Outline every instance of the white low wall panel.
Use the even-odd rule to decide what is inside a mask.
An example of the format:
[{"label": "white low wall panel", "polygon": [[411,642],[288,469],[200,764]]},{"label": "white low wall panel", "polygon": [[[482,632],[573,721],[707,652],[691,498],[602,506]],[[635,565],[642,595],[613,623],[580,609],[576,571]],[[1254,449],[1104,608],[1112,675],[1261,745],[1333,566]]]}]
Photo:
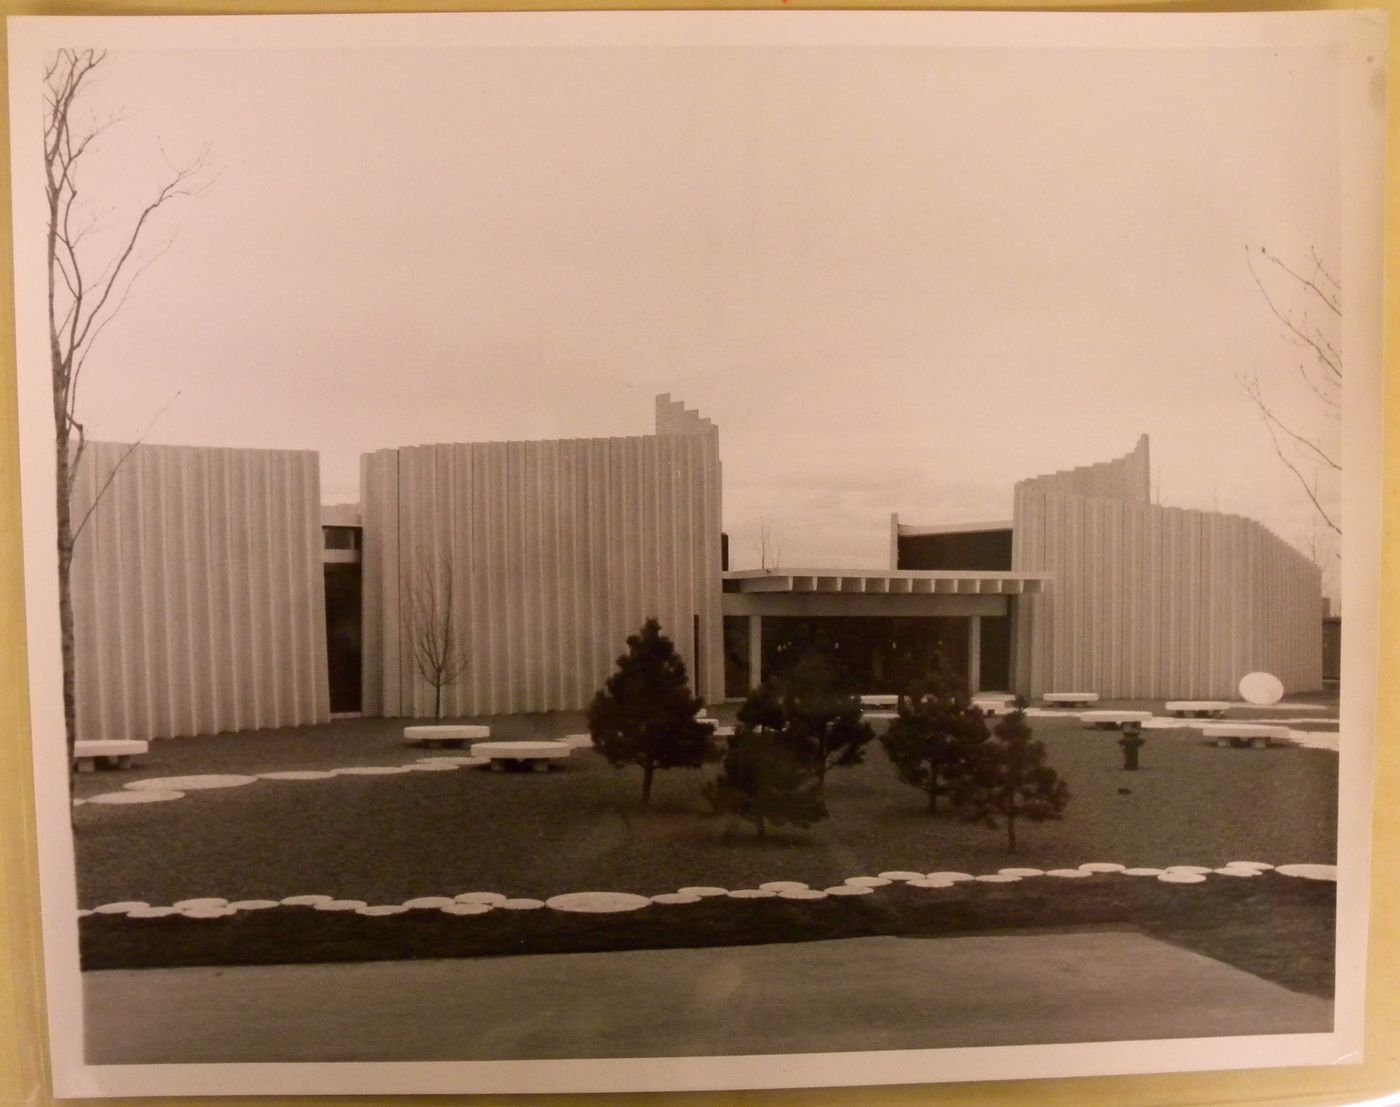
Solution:
[{"label": "white low wall panel", "polygon": [[[97,503],[75,549],[72,584],[75,623],[78,736],[85,739],[156,738],[319,722],[329,719],[317,455],[312,452],[139,445],[122,461],[128,445],[93,442],[84,453],[74,489],[74,525]],[[99,490],[115,470],[116,475],[98,500]]]}]

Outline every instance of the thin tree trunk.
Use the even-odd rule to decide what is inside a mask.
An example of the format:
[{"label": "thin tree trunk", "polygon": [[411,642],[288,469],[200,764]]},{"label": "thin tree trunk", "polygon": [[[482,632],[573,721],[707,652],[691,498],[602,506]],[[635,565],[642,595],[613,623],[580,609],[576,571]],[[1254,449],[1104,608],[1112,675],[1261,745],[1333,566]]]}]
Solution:
[{"label": "thin tree trunk", "polygon": [[931,779],[927,789],[928,801],[927,813],[931,815],[936,814],[937,807],[936,803],[938,791],[936,783],[936,775]]},{"label": "thin tree trunk", "polygon": [[756,819],[757,835],[760,838],[766,838],[766,824],[764,815],[759,814]]},{"label": "thin tree trunk", "polygon": [[1009,852],[1016,853],[1015,817],[1014,813],[1007,816],[1007,825],[1009,848]]},{"label": "thin tree trunk", "polygon": [[655,766],[653,762],[647,762],[644,766],[644,775],[643,796],[642,801],[644,806],[649,806],[651,797],[652,785]]}]

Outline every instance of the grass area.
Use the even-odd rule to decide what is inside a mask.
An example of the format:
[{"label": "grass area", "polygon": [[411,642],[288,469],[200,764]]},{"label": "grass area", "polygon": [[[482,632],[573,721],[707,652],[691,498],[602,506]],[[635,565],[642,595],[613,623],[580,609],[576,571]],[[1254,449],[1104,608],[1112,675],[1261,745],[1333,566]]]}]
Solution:
[{"label": "grass area", "polygon": [[[1275,862],[1335,862],[1336,756],[1323,751],[1218,749],[1188,729],[1149,732],[1139,773],[1123,772],[1115,733],[1084,730],[1074,720],[1040,719],[1033,722],[1073,795],[1064,820],[1021,827],[1019,853],[1009,855],[1002,832],[925,813],[922,793],[899,782],[880,749],[870,750],[865,764],[828,774],[829,819],[812,828],[756,840],[749,824],[710,813],[699,790],[714,768],[659,772],[651,809],[640,807],[640,771],[614,769],[585,749],[551,773],[494,773],[481,769],[299,782],[267,781],[144,807],[83,806],[76,810],[80,905],[139,898],[158,905],[200,896],[279,899],[295,894],[320,893],[378,903],[478,890],[541,898],[567,891],[595,889],[657,894],[695,883],[737,888],[783,878],[822,887],[885,869],[991,871],[1015,862],[1045,869],[1097,861],[1158,866],[1252,860]],[[265,771],[272,768],[408,763],[424,753],[402,746],[393,722],[359,721],[315,730],[184,740],[155,746],[145,773],[99,774],[107,789],[143,776],[194,771]],[[579,728],[578,717],[552,716],[543,720],[555,734]],[[217,756],[199,760],[196,743]]]},{"label": "grass area", "polygon": [[89,916],[80,925],[85,969],[384,960],[750,944],[877,935],[924,937],[1104,926],[1133,928],[1231,964],[1294,990],[1331,998],[1333,986],[1334,887],[1330,884],[1268,874],[1253,878],[1221,878],[1198,885],[1167,885],[1155,880],[1110,874],[1072,881],[1036,877],[1011,886],[964,882],[943,890],[916,889],[894,884],[860,897],[836,897],[823,901],[705,899],[695,904],[656,906],[625,914],[589,916],[542,910],[451,917],[430,909],[382,919],[285,907],[208,920],[173,917],[137,921],[114,915]]},{"label": "grass area", "polygon": [[[1071,717],[1030,720],[1073,795],[1064,820],[1018,828],[1019,852],[1008,853],[1004,832],[925,813],[922,793],[901,783],[877,745],[859,766],[828,774],[829,819],[810,829],[756,839],[751,825],[709,812],[700,789],[716,768],[659,772],[650,809],[640,807],[640,771],[614,769],[585,749],[549,773],[494,773],[481,769],[298,782],[265,781],[138,808],[85,805],[75,810],[79,900],[84,907],[130,898],[161,905],[199,896],[278,899],[312,892],[388,905],[414,897],[484,891],[542,899],[563,892],[596,889],[653,895],[696,883],[737,889],[784,878],[822,887],[888,869],[990,871],[1013,864],[1045,869],[1098,861],[1159,867],[1185,863],[1218,866],[1232,860],[1330,863],[1336,861],[1337,757],[1318,749],[1219,749],[1189,728],[1147,732],[1138,773],[1124,772],[1116,733],[1088,730]],[[1008,885],[965,885],[939,892],[889,887],[869,896],[817,901],[707,901],[609,917],[501,911],[461,919],[428,911],[378,919],[284,907],[217,920],[85,918],[81,926],[84,966],[97,967],[446,956],[760,942],[869,934],[943,934],[1051,926],[1134,926],[1301,990],[1331,994],[1333,887],[1275,876],[1180,886],[1111,875],[1076,881],[1034,879]],[[157,742],[139,771],[83,775],[80,796],[151,776],[410,763],[430,752],[402,745],[402,720],[354,720],[313,727]],[[487,719],[498,738],[559,736],[584,729],[580,714]]]}]

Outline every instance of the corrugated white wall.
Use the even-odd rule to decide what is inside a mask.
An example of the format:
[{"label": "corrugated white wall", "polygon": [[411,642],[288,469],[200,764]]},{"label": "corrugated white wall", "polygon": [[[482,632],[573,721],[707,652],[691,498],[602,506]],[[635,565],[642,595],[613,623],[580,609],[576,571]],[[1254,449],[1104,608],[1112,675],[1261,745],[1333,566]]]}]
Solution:
[{"label": "corrugated white wall", "polygon": [[1108,698],[1236,698],[1239,677],[1257,669],[1275,673],[1290,693],[1321,688],[1321,583],[1319,567],[1257,522],[1237,516],[1038,489],[1033,481],[1016,488],[1013,569],[1053,571],[1056,581],[1045,594],[1017,598],[1016,686],[1034,696],[1050,690],[1093,690]]},{"label": "corrugated white wall", "polygon": [[364,712],[371,715],[423,717],[432,713],[433,689],[415,674],[408,637],[412,591],[428,579],[442,596],[450,580],[469,655],[467,670],[454,685],[443,690],[445,716],[572,709],[586,706],[645,617],[656,616],[683,656],[694,684],[698,668],[692,627],[699,616],[701,696],[723,698],[720,550],[720,478],[717,431],[662,398],[657,415],[670,432],[646,437],[437,445],[385,450],[362,456],[364,603]]},{"label": "corrugated white wall", "polygon": [[[83,738],[151,738],[320,722],[329,719],[318,460],[315,452],[139,445],[122,464],[78,540],[71,582],[75,615],[78,737]],[[128,447],[112,443],[88,443],[74,489],[74,522],[80,520]]]}]

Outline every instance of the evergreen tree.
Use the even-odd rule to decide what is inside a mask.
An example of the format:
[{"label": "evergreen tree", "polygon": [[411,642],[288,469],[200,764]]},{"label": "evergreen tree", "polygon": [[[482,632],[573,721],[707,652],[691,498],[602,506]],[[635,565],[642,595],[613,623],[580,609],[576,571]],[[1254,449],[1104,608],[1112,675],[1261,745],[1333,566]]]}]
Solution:
[{"label": "evergreen tree", "polygon": [[768,824],[806,827],[828,816],[816,770],[816,748],[809,734],[795,725],[772,727],[740,721],[729,741],[720,776],[706,787],[705,794],[716,811],[738,815],[755,825],[759,838],[765,837]]},{"label": "evergreen tree", "polygon": [[821,653],[809,653],[795,664],[787,674],[752,691],[738,714],[738,723],[770,729],[794,730],[794,737],[806,737],[819,785],[823,783],[828,767],[857,765],[862,760],[864,746],[874,739],[874,730],[862,719],[858,693],[841,669]]},{"label": "evergreen tree", "polygon": [[1044,744],[1033,738],[1032,729],[1025,723],[1024,701],[1017,701],[1017,709],[994,726],[991,738],[977,746],[967,773],[955,785],[953,798],[965,818],[995,826],[998,815],[1005,820],[1010,851],[1016,851],[1016,820],[1021,817],[1037,822],[1061,817],[1070,797],[1067,785],[1049,765]]},{"label": "evergreen tree", "polygon": [[627,651],[617,659],[617,667],[589,706],[588,725],[595,749],[616,767],[638,764],[644,772],[642,803],[649,804],[655,770],[676,767],[699,767],[713,756],[713,736],[710,727],[695,720],[703,702],[691,693],[684,663],[670,639],[661,633],[659,621],[650,617],[638,633],[627,638]]},{"label": "evergreen tree", "polygon": [[929,814],[937,813],[937,796],[951,794],[974,762],[979,748],[990,736],[982,711],[972,704],[965,686],[942,664],[926,682],[917,685],[898,704],[898,717],[880,738],[880,742],[902,781],[926,791]]}]

